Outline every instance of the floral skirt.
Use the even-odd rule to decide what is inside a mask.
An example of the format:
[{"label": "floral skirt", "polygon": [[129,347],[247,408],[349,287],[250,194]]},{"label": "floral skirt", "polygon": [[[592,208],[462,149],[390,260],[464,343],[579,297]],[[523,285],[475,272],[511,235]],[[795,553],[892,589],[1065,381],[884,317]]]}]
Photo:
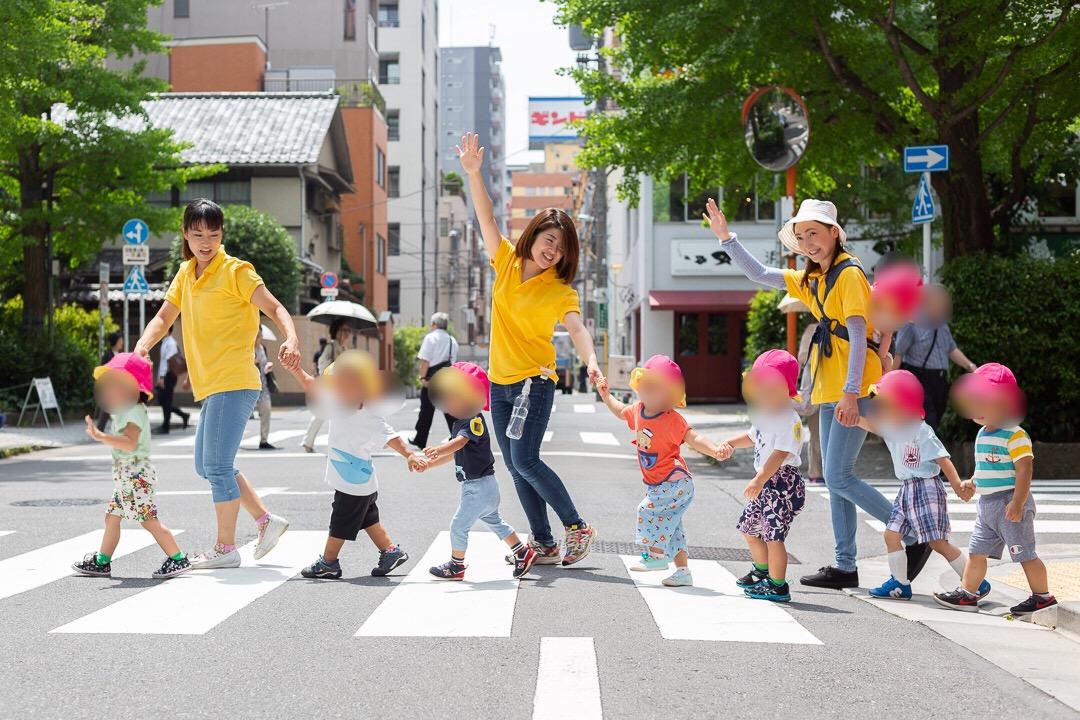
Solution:
[{"label": "floral skirt", "polygon": [[155,499],[156,471],[148,459],[114,459],[113,470],[114,493],[105,513],[127,519],[143,522],[157,518],[157,509]]}]

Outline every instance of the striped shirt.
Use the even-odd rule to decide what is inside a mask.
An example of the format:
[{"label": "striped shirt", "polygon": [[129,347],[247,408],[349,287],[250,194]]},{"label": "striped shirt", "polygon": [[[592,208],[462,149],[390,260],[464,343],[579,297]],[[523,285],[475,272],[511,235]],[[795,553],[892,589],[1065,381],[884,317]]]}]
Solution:
[{"label": "striped shirt", "polygon": [[1031,439],[1026,431],[1019,427],[1003,428],[988,430],[984,427],[979,430],[975,443],[975,470],[974,477],[977,493],[988,494],[1014,489],[1016,482],[1015,462],[1023,458],[1033,456]]}]

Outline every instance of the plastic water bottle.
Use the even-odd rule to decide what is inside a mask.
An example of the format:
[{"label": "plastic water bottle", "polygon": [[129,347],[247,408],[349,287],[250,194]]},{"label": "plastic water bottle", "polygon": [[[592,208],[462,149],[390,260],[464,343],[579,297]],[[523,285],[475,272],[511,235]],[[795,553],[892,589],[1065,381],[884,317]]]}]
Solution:
[{"label": "plastic water bottle", "polygon": [[521,438],[523,434],[525,423],[529,409],[529,397],[532,378],[526,378],[524,382],[521,394],[515,399],[510,420],[505,433],[508,438],[516,440]]}]

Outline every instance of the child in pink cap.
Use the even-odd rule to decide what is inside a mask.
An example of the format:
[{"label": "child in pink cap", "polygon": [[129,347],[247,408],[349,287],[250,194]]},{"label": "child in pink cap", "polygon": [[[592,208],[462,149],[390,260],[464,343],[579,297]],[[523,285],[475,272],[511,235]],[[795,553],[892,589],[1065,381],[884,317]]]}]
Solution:
[{"label": "child in pink cap", "polygon": [[155,499],[156,470],[149,460],[150,443],[150,428],[146,405],[152,396],[152,376],[150,363],[138,354],[118,353],[108,363],[94,369],[95,393],[99,406],[111,415],[110,433],[99,430],[91,416],[85,416],[87,434],[94,440],[112,448],[114,493],[106,509],[104,535],[98,552],[87,553],[82,561],[71,565],[81,575],[95,577],[111,577],[111,558],[119,542],[122,519],[137,520],[152,535],[167,556],[161,566],[152,576],[159,579],[169,578],[192,569],[187,556],[180,549],[171,531],[159,521]]},{"label": "child in pink cap", "polygon": [[638,508],[636,543],[642,550],[641,560],[629,569],[635,571],[663,571],[673,559],[676,571],[662,582],[669,587],[690,586],[694,583],[688,566],[688,548],[682,520],[694,496],[694,481],[680,450],[683,443],[704,454],[720,459],[720,447],[692,429],[676,408],[685,406],[685,390],[681,368],[666,355],[653,355],[642,367],[633,369],[630,379],[631,388],[637,393],[638,401],[629,407],[611,396],[606,377],[598,383],[597,388],[605,404],[614,415],[625,422],[635,432],[639,463],[645,485],[645,495]]},{"label": "child in pink cap", "polygon": [[[894,370],[885,374],[869,389],[873,400],[871,418],[860,418],[859,427],[882,437],[891,454],[895,476],[903,483],[895,498],[884,536],[891,576],[879,586],[868,591],[871,596],[884,599],[911,600],[912,594],[907,557],[903,544],[904,537],[914,537],[918,543],[928,543],[932,550],[942,555],[959,576],[963,575],[966,559],[963,552],[949,542],[950,526],[946,494],[943,481],[947,480],[956,495],[967,502],[973,495],[971,489],[963,486],[947,451],[925,419],[923,387],[916,376],[907,370]],[[990,585],[984,581],[978,588],[979,598],[990,592]]]},{"label": "child in pink cap", "polygon": [[989,557],[1000,559],[1004,549],[1008,548],[1011,560],[1021,564],[1031,591],[1029,598],[1010,608],[1013,615],[1023,616],[1058,604],[1049,590],[1046,566],[1036,552],[1035,522],[1036,508],[1030,489],[1033,472],[1032,439],[1019,424],[1024,414],[1023,395],[1011,370],[1000,363],[986,363],[954,384],[954,399],[961,414],[982,425],[975,440],[975,476],[963,485],[979,495],[975,524],[969,541],[968,558],[960,586],[951,592],[934,594],[935,601],[949,609],[977,612]]},{"label": "child in pink cap", "polygon": [[730,457],[733,448],[754,448],[755,475],[743,491],[747,502],[737,525],[749,548],[753,562],[751,570],[736,581],[748,598],[777,602],[790,602],[790,588],[786,581],[787,555],[785,541],[793,521],[805,504],[805,484],[800,472],[804,428],[797,410],[799,365],[795,357],[783,350],[775,349],[761,353],[744,376],[743,394],[750,406],[751,429],[729,439],[723,445],[723,457]]}]

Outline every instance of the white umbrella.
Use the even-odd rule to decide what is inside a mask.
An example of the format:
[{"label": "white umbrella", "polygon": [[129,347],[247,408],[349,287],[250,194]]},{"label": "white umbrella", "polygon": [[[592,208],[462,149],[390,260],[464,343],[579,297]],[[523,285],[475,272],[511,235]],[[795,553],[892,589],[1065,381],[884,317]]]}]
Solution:
[{"label": "white umbrella", "polygon": [[307,312],[307,317],[313,321],[323,324],[330,325],[337,319],[342,318],[346,319],[349,327],[356,330],[367,330],[377,326],[377,320],[370,310],[360,304],[348,301],[334,300],[321,303]]},{"label": "white umbrella", "polygon": [[789,294],[785,294],[783,298],[778,302],[777,308],[783,313],[806,312],[811,312],[805,303]]},{"label": "white umbrella", "polygon": [[261,339],[264,341],[276,341],[277,338],[273,331],[265,324],[261,324]]}]

